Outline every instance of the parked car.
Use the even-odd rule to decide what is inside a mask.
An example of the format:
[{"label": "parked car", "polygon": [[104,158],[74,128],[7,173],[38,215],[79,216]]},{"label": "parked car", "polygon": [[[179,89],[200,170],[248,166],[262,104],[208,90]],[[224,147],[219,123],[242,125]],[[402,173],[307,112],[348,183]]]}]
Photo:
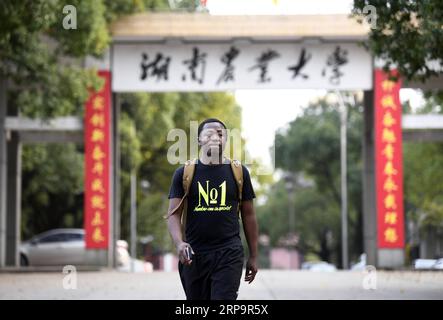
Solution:
[{"label": "parked car", "polygon": [[333,272],[337,270],[336,266],[330,263],[323,261],[320,262],[315,264],[313,264],[309,269],[309,271],[320,272]]},{"label": "parked car", "polygon": [[312,266],[314,264],[318,262],[306,261],[308,262],[303,262],[301,265],[301,269],[304,270],[309,270]]},{"label": "parked car", "polygon": [[443,270],[443,258],[439,258],[441,259],[418,259],[414,260],[414,269],[419,270]]},{"label": "parked car", "polygon": [[435,264],[434,263],[433,269],[439,270],[443,270],[443,258],[440,259],[439,258]]},{"label": "parked car", "polygon": [[[53,229],[37,235],[33,237],[29,240],[22,243],[20,247],[20,262],[22,266],[39,266],[62,265],[97,265],[99,260],[96,251],[86,249],[85,242],[85,233],[84,229]],[[119,266],[129,264],[130,258],[128,251],[128,245],[126,241],[117,239],[116,243],[117,261]]]},{"label": "parked car", "polygon": [[325,261],[316,261],[314,262],[304,262],[301,267],[302,270],[306,270],[316,272],[333,272],[337,270],[336,266],[332,264]]}]

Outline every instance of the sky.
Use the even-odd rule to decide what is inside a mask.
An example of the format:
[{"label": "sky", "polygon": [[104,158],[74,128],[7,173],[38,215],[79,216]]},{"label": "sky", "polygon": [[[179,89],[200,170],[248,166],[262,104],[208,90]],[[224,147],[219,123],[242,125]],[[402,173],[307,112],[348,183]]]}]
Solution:
[{"label": "sky", "polygon": [[[235,96],[236,100],[242,108],[242,133],[247,142],[247,148],[252,157],[259,157],[265,165],[271,166],[271,158],[268,150],[273,144],[276,131],[295,119],[301,113],[301,108],[307,106],[310,101],[326,94],[327,90],[268,90],[235,90]],[[307,14],[345,14],[350,13],[353,1],[344,0],[242,0],[207,0],[207,8],[212,15],[252,15]],[[409,100],[413,108],[423,104],[424,100],[420,90],[402,89],[399,96],[402,102]]]}]

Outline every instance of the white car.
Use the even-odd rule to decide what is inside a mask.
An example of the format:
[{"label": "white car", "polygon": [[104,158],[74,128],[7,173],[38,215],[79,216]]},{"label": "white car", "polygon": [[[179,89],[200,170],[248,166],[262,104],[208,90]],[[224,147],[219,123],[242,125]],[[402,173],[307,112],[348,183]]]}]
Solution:
[{"label": "white car", "polygon": [[439,258],[435,264],[434,263],[433,269],[439,270],[443,270],[443,258],[440,259]]},{"label": "white car", "polygon": [[[85,246],[85,233],[84,229],[53,229],[37,235],[32,238],[28,241],[23,242],[20,247],[20,264],[23,266],[40,266],[63,265],[95,265],[99,264],[99,258],[96,251],[92,250],[87,250]],[[128,264],[130,260],[127,241],[122,240],[116,240],[117,261],[119,266]]]},{"label": "white car", "polygon": [[332,264],[325,261],[319,261],[315,262],[307,262],[303,263],[301,269],[316,272],[333,272],[337,270],[337,268]]},{"label": "white car", "polygon": [[432,267],[436,264],[437,260],[435,259],[418,259],[414,260],[414,268],[417,270],[429,270],[434,268]]}]

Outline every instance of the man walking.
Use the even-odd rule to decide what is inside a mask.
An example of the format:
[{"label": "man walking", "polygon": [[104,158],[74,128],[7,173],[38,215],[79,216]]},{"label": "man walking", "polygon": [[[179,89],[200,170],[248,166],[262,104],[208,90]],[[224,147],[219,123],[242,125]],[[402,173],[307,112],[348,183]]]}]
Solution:
[{"label": "man walking", "polygon": [[222,121],[213,118],[204,120],[198,127],[198,143],[201,148],[200,157],[177,169],[173,177],[169,195],[168,228],[176,247],[179,258],[179,275],[188,300],[233,300],[237,299],[244,260],[244,255],[240,235],[239,218],[240,214],[249,250],[249,255],[246,265],[245,281],[252,283],[257,272],[257,248],[258,228],[253,203],[255,196],[248,169],[237,161],[227,159],[223,154],[227,138],[226,127]]}]

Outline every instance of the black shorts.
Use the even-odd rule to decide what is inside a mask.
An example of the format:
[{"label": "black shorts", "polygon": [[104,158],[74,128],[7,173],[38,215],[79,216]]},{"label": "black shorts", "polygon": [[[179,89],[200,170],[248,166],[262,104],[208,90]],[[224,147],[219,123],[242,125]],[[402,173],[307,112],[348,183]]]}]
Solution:
[{"label": "black shorts", "polygon": [[208,253],[194,255],[191,265],[186,266],[179,262],[179,271],[180,277],[186,296],[188,300],[236,300],[238,295],[238,291],[244,263],[244,255],[242,246],[235,246],[237,247],[220,249],[216,251]]}]

